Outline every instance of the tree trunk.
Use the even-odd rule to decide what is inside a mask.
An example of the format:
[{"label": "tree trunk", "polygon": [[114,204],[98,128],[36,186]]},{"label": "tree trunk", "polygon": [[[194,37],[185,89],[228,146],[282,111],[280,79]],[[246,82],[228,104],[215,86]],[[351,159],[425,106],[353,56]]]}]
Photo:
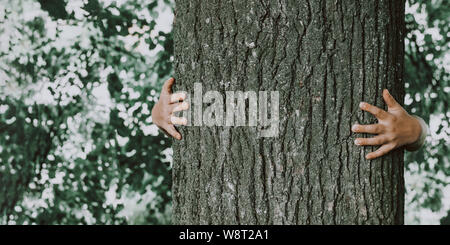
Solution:
[{"label": "tree trunk", "polygon": [[279,91],[279,137],[258,137],[257,127],[193,126],[179,128],[184,138],[173,145],[173,220],[175,224],[403,224],[404,201],[403,150],[399,149],[379,159],[368,161],[364,156],[378,147],[360,147],[354,145],[355,135],[350,130],[353,123],[373,123],[377,120],[371,115],[360,110],[358,106],[361,100],[385,108],[381,92],[386,87],[398,101],[402,102],[404,94],[403,67],[404,1],[313,0],[207,0],[176,0],[176,20],[174,27],[176,89],[194,93],[194,82],[202,83],[203,93],[210,90],[219,91],[225,97],[225,91]]}]

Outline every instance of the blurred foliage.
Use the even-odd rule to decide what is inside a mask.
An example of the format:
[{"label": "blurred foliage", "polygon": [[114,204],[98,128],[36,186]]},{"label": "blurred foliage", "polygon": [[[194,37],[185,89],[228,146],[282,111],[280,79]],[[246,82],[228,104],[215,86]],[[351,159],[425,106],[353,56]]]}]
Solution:
[{"label": "blurred foliage", "polygon": [[[173,43],[171,32],[158,30],[158,15],[167,7],[171,12],[174,4],[168,0],[124,0],[120,1],[80,0],[0,0],[0,224],[170,224],[170,140],[158,132],[151,122],[150,113],[162,83],[172,71]],[[449,117],[449,18],[450,8],[448,0],[408,0],[405,69],[405,80],[407,88],[406,109],[433,124],[425,147],[420,151],[406,154],[407,200],[407,223],[421,223],[420,212],[426,209],[441,214],[441,223],[448,223],[450,218],[445,209],[444,190],[449,180],[450,171],[448,155]]]},{"label": "blurred foliage", "polygon": [[[425,209],[444,215],[450,206],[448,183],[450,182],[449,141],[450,130],[449,126],[450,110],[449,112],[450,94],[449,74],[450,70],[450,55],[449,51],[450,45],[450,2],[443,0],[428,1],[424,0],[407,0],[406,26],[407,34],[405,41],[406,54],[405,59],[405,78],[407,94],[405,100],[407,110],[421,117],[429,124],[431,133],[427,139],[426,145],[419,151],[406,154],[407,208],[407,223],[421,223],[420,213]],[[443,193],[447,190],[446,197]]]},{"label": "blurred foliage", "polygon": [[[1,1],[0,14],[0,113],[0,221],[4,224],[117,224],[138,223],[153,224],[170,222],[170,167],[164,150],[170,147],[170,140],[158,132],[151,122],[150,112],[162,82],[172,71],[171,58],[173,51],[172,34],[155,30],[159,10],[172,7],[169,1],[113,1],[106,3],[100,1],[28,0],[24,1]],[[153,51],[152,55],[138,50]],[[126,204],[131,210],[123,210]]]}]

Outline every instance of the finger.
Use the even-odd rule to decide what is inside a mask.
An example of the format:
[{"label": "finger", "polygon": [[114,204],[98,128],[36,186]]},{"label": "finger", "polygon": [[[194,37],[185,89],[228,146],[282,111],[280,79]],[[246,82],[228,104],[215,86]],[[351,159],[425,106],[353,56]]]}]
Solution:
[{"label": "finger", "polygon": [[171,136],[176,139],[181,140],[181,138],[182,138],[180,133],[178,132],[174,126],[174,125],[169,124],[165,129],[167,133]]},{"label": "finger", "polygon": [[369,104],[365,102],[361,102],[360,104],[360,108],[363,110],[368,112],[374,115],[376,118],[381,119],[381,120],[386,118],[388,114],[387,113],[387,112],[375,106]]},{"label": "finger", "polygon": [[187,119],[183,117],[179,117],[171,116],[171,123],[175,125],[187,125]]},{"label": "finger", "polygon": [[180,93],[176,93],[171,95],[170,100],[171,103],[175,103],[180,101],[184,101],[186,97],[186,94],[181,92]]},{"label": "finger", "polygon": [[380,157],[388,153],[393,149],[394,149],[394,145],[392,144],[387,144],[383,145],[378,149],[377,150],[366,155],[366,159],[370,160],[373,159]]},{"label": "finger", "polygon": [[189,108],[189,104],[186,102],[182,102],[184,103],[178,103],[170,105],[173,107],[172,112],[177,112],[181,111],[186,110]]},{"label": "finger", "polygon": [[356,133],[363,133],[378,134],[382,132],[383,131],[382,129],[383,127],[379,124],[377,124],[363,125],[356,124],[352,126],[352,131]]},{"label": "finger", "polygon": [[375,136],[377,137],[367,138],[358,138],[354,140],[355,145],[363,146],[368,145],[381,145],[387,142],[387,141],[384,137],[380,136]]},{"label": "finger", "polygon": [[162,92],[170,93],[168,94],[172,93],[172,87],[175,81],[175,79],[173,78],[168,79],[163,85]]},{"label": "finger", "polygon": [[399,106],[398,102],[394,99],[387,89],[384,89],[383,92],[383,98],[389,109],[390,108],[394,108]]}]

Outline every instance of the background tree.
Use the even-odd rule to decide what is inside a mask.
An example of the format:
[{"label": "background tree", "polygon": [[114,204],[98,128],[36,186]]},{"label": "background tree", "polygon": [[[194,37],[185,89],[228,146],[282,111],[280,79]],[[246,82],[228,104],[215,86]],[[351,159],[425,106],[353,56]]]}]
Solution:
[{"label": "background tree", "polygon": [[375,119],[359,110],[358,105],[362,100],[382,107],[381,90],[387,87],[400,102],[404,95],[403,68],[404,46],[404,5],[397,1],[340,1],[336,2],[318,1],[193,1],[176,1],[176,23],[174,27],[175,55],[175,71],[179,89],[193,92],[193,82],[201,82],[205,90],[230,91],[280,91],[280,135],[275,138],[257,138],[257,129],[250,127],[189,127],[182,130],[184,140],[174,145],[173,196],[174,223],[188,224],[402,224],[404,209],[403,149],[397,150],[380,159],[367,161],[364,156],[374,149],[356,147],[349,128],[356,122],[367,124],[374,123]]},{"label": "background tree", "polygon": [[[164,32],[155,24],[159,13],[169,2],[157,1],[127,1],[120,3],[113,1],[107,4],[96,0],[82,1],[1,1],[0,22],[1,47],[0,52],[0,103],[1,107],[0,136],[0,212],[2,223],[17,224],[35,223],[42,224],[104,223],[109,224],[140,223],[170,223],[170,171],[165,150],[170,146],[170,141],[158,132],[148,119],[160,84],[152,81],[165,79],[171,70],[172,38],[170,32]],[[124,210],[126,204],[130,210]]]},{"label": "background tree", "polygon": [[450,88],[449,82],[450,64],[449,42],[450,38],[449,24],[450,18],[450,3],[446,1],[437,1],[407,0],[406,20],[407,34],[405,38],[406,49],[405,62],[405,83],[407,93],[405,99],[406,109],[424,118],[430,124],[431,134],[427,139],[426,145],[419,151],[406,154],[405,161],[406,165],[407,209],[406,222],[410,224],[418,224],[435,223],[450,210],[450,166],[449,155],[450,136],[449,120],[450,114],[449,110]]}]

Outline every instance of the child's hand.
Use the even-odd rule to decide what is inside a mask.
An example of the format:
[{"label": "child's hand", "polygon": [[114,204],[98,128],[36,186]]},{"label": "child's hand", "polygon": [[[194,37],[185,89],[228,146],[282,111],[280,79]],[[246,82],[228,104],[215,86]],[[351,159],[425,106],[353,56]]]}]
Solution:
[{"label": "child's hand", "polygon": [[187,125],[187,119],[185,118],[175,117],[172,112],[176,112],[189,109],[189,104],[185,102],[181,102],[187,97],[184,93],[178,93],[172,94],[172,86],[175,80],[174,78],[171,78],[164,83],[158,102],[154,106],[152,110],[152,119],[153,123],[157,125],[163,132],[172,137],[176,139],[181,140],[181,134],[175,129],[174,125]]},{"label": "child's hand", "polygon": [[365,111],[369,112],[375,116],[378,120],[378,124],[366,125],[360,125],[356,124],[352,126],[352,131],[358,133],[363,133],[376,134],[376,136],[371,138],[357,138],[354,143],[361,146],[368,145],[382,145],[379,149],[366,155],[366,159],[373,159],[384,155],[396,148],[406,145],[412,144],[418,140],[422,133],[422,126],[418,119],[408,114],[395,100],[389,93],[386,88],[383,92],[383,97],[388,107],[388,112],[364,102],[360,102],[360,108]]}]

